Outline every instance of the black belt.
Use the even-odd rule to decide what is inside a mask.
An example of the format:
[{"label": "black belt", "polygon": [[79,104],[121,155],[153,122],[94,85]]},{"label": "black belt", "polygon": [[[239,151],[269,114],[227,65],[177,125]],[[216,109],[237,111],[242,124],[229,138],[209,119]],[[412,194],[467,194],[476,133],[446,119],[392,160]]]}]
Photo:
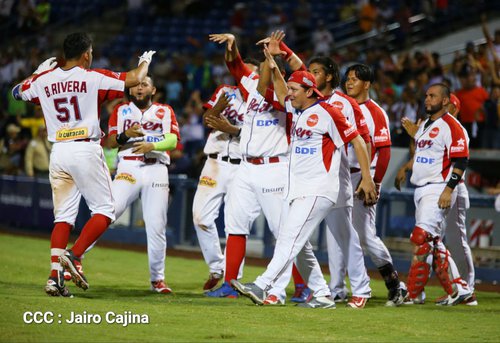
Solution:
[{"label": "black belt", "polygon": [[219,160],[230,163],[231,164],[239,165],[241,163],[241,159],[233,159],[228,156],[223,156],[219,158],[219,155],[217,154],[209,154],[208,157],[214,159]]}]

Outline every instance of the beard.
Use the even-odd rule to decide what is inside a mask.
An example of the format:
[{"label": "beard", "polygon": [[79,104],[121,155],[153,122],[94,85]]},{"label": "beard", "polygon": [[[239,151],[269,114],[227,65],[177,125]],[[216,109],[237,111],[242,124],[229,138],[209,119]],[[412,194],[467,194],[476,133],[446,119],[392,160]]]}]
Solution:
[{"label": "beard", "polygon": [[150,103],[151,101],[152,95],[144,95],[142,99],[140,100],[138,100],[135,96],[131,95],[129,95],[130,99],[139,109],[143,109],[147,107]]},{"label": "beard", "polygon": [[426,109],[427,113],[427,114],[432,115],[442,110],[443,108],[444,107],[440,104],[434,106],[430,106],[430,109]]}]

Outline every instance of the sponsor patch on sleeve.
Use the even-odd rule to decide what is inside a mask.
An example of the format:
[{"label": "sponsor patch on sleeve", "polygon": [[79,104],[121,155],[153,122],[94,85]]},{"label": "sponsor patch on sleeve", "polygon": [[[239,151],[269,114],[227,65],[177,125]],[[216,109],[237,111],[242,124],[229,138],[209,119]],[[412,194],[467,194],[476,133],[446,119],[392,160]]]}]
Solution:
[{"label": "sponsor patch on sleeve", "polygon": [[217,181],[207,176],[202,176],[199,181],[199,185],[201,186],[205,186],[213,188],[216,187],[217,183]]}]

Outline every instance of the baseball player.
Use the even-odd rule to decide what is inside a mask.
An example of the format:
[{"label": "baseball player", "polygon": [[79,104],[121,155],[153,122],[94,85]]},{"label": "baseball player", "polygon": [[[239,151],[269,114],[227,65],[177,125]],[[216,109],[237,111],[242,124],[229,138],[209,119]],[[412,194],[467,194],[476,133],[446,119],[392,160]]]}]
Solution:
[{"label": "baseball player", "polygon": [[[372,154],[371,171],[379,195],[380,186],[390,160],[390,148],[391,144],[389,128],[389,120],[387,114],[376,102],[369,98],[369,90],[374,79],[372,70],[368,66],[361,64],[356,64],[347,68],[345,87],[348,95],[355,99],[359,105],[369,128],[372,146],[371,150]],[[386,306],[397,306],[403,303],[404,297],[398,274],[393,265],[391,255],[383,242],[376,234],[375,220],[376,212],[376,204],[372,206],[365,206],[359,199],[355,199],[353,210],[353,224],[358,234],[364,251],[369,255],[381,274],[389,291]],[[359,171],[351,172],[352,185],[358,184],[360,176]],[[344,269],[341,263],[334,263],[334,269],[338,271]]]},{"label": "baseball player", "polygon": [[[473,296],[465,300],[466,305],[474,306],[478,304],[474,291],[475,285],[475,270],[471,250],[468,242],[466,226],[466,211],[469,207],[469,200],[468,191],[463,180],[464,174],[461,181],[457,184],[457,199],[454,206],[450,210],[446,218],[446,243],[456,262],[460,275],[463,275]],[[453,94],[451,93],[448,108],[448,112],[456,118],[460,110],[460,100]],[[406,119],[403,122],[403,126],[409,135],[414,138],[419,126]],[[406,170],[404,165],[399,171],[396,179],[398,187],[403,182],[406,176]],[[445,299],[441,297],[435,300],[439,302]],[[464,133],[468,139],[466,130]],[[447,298],[448,294],[443,297]]]},{"label": "baseball player", "polygon": [[[288,80],[288,89],[267,48],[265,48],[267,64],[272,71],[275,90],[280,103],[286,107],[286,111],[294,115],[291,130],[291,153],[286,198],[288,206],[287,217],[278,237],[273,257],[265,272],[252,283],[242,284],[233,279],[231,283],[241,294],[251,298],[255,304],[274,305],[280,302],[280,293],[290,278],[290,266],[297,256],[297,265],[302,275],[321,276],[307,279],[308,285],[314,293],[311,300],[298,306],[313,308],[335,308],[335,303],[331,297],[331,292],[322,275],[317,261],[313,254],[306,256],[305,252],[312,249],[308,241],[314,230],[332,209],[339,194],[339,173],[342,145],[351,141],[360,161],[363,177],[357,192],[364,195],[368,202],[374,202],[376,198],[375,186],[369,172],[369,160],[363,140],[356,130],[336,108],[319,99],[323,96],[317,88],[314,76],[306,71],[295,71]],[[265,80],[264,71],[261,78]]]},{"label": "baseball player", "polygon": [[151,290],[163,294],[167,294],[172,292],[166,283],[164,274],[167,242],[166,237],[167,215],[169,191],[169,182],[167,165],[171,162],[167,152],[175,148],[180,137],[178,126],[174,111],[170,106],[152,102],[152,98],[156,91],[152,79],[149,75],[137,86],[130,88],[129,92],[130,102],[119,104],[115,107],[109,119],[109,134],[110,146],[114,148],[119,146],[117,172],[112,184],[112,189],[115,200],[115,209],[117,218],[139,197],[141,198],[146,231]]},{"label": "baseball player", "polygon": [[[429,118],[420,124],[415,136],[415,154],[410,164],[412,171],[411,182],[418,187],[415,191],[416,223],[410,238],[415,247],[407,283],[409,302],[418,303],[423,303],[423,291],[430,274],[430,267],[428,263],[428,257],[432,252],[432,267],[448,296],[435,304],[442,305],[455,305],[471,298],[472,293],[467,284],[461,277],[456,265],[449,252],[442,241],[444,230],[443,224],[451,208],[455,206],[457,195],[455,188],[459,184],[468,161],[468,138],[459,122],[447,111],[450,100],[450,92],[446,85],[438,83],[430,86],[426,93],[425,104]],[[396,185],[398,189],[404,178],[397,176]]]},{"label": "baseball player", "polygon": [[[103,101],[123,96],[124,87],[132,87],[140,83],[146,76],[154,51],[145,52],[139,59],[139,67],[127,73],[116,73],[105,70],[88,70],[92,62],[92,41],[86,33],[72,33],[65,38],[63,46],[66,62],[63,66],[56,68],[55,56],[42,63],[32,76],[13,88],[13,97],[41,105],[48,131],[48,140],[54,143],[51,154],[49,172],[54,208],[55,224],[51,237],[51,272],[44,291],[51,296],[71,296],[64,284],[63,267],[70,272],[76,285],[84,290],[88,289],[89,284],[81,268],[80,258],[87,248],[97,240],[115,218],[110,175],[104,159],[102,148],[99,143],[102,135],[99,124],[99,108]],[[70,250],[65,250],[77,215],[80,199],[83,195],[92,213],[92,217],[86,224],[76,242]]]},{"label": "baseball player", "polygon": [[[280,226],[281,212],[284,206],[283,193],[287,178],[288,156],[289,148],[288,143],[287,128],[290,124],[284,112],[273,108],[274,99],[272,89],[263,90],[267,97],[263,97],[257,88],[259,76],[248,68],[243,61],[236,46],[234,34],[210,34],[210,40],[219,43],[226,43],[226,63],[237,84],[246,102],[244,120],[240,136],[240,149],[242,156],[242,162],[235,175],[231,186],[228,192],[225,210],[225,221],[227,238],[226,245],[226,266],[223,286],[206,294],[215,297],[239,296],[229,285],[230,280],[237,278],[246,250],[246,238],[250,231],[252,223],[262,210],[272,233],[276,238]],[[302,280],[295,280],[295,284],[302,284]]]},{"label": "baseball player", "polygon": [[[209,276],[203,287],[204,292],[212,291],[223,276],[225,264],[224,256],[221,249],[218,232],[215,222],[219,214],[221,203],[226,200],[228,190],[241,162],[241,154],[239,145],[241,128],[243,124],[243,111],[245,107],[245,101],[240,91],[237,87],[226,85],[220,85],[209,100],[204,106],[206,110],[204,117],[205,124],[214,129],[209,135],[204,150],[207,159],[200,175],[198,186],[193,201],[193,217],[194,225],[198,239],[205,261],[209,268]],[[251,61],[245,65],[255,73],[259,64],[255,61]],[[219,125],[227,124],[218,130]]]},{"label": "baseball player", "polygon": [[[369,286],[369,278],[364,263],[363,254],[358,236],[352,224],[352,214],[353,198],[350,171],[350,167],[359,170],[351,145],[343,151],[341,157],[341,165],[339,177],[341,190],[334,208],[326,218],[327,227],[331,228],[335,227],[335,230],[326,230],[329,261],[331,275],[330,288],[336,301],[344,301],[347,297],[347,290],[344,279],[345,271],[341,271],[340,274],[333,273],[334,265],[339,261],[345,259],[350,280],[353,294],[347,306],[358,309],[363,308],[371,294],[371,290]],[[355,100],[336,90],[340,82],[340,77],[337,64],[327,57],[321,57],[312,58],[309,64],[309,70],[314,76],[319,89],[325,96],[325,101],[340,110],[350,124],[356,128],[364,140],[370,156],[370,138],[367,126],[361,110]],[[285,54],[291,58],[287,59],[292,69],[296,69],[300,66],[305,69],[304,63],[283,45],[275,46],[269,44],[272,55]],[[349,157],[346,151],[350,151]]]}]

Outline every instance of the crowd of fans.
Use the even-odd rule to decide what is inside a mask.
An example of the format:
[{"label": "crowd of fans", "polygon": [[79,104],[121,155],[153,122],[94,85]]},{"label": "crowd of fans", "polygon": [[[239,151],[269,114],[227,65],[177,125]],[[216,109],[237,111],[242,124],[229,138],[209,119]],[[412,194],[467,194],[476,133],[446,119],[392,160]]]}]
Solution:
[{"label": "crowd of fans", "polygon": [[[387,1],[368,1],[356,6],[345,0],[339,13],[341,20],[358,15],[359,33],[376,32],[369,49],[360,48],[354,43],[341,51],[336,49],[334,36],[325,21],[318,21],[312,26],[310,2],[299,0],[295,7],[296,19],[291,20],[279,5],[272,6],[263,27],[250,32],[249,23],[252,19],[249,11],[250,3],[237,3],[228,17],[229,31],[238,35],[238,43],[244,57],[261,53],[255,47],[255,42],[273,30],[282,29],[287,32],[286,41],[305,62],[314,55],[329,55],[338,63],[342,74],[350,64],[360,62],[368,64],[375,71],[376,79],[371,96],[385,108],[390,117],[393,146],[408,147],[409,138],[401,127],[400,121],[403,116],[416,120],[425,116],[423,101],[427,86],[436,82],[446,82],[462,102],[460,119],[469,132],[472,148],[500,149],[499,111],[500,107],[500,29],[491,37],[483,17],[483,29],[487,44],[475,45],[471,42],[466,44],[463,50],[457,51],[452,64],[448,66],[441,65],[439,53],[424,51],[408,52],[408,19],[415,10],[404,4],[396,9],[389,6]],[[203,157],[202,151],[208,131],[202,124],[203,104],[219,84],[233,82],[224,63],[223,48],[214,46],[206,40],[196,52],[190,53],[158,51],[151,68],[157,91],[154,101],[170,104],[175,110],[181,129],[181,142],[172,155],[171,173],[184,173],[192,177],[198,177]],[[30,74],[45,57],[56,55],[62,58],[56,50],[50,50],[52,38],[47,32],[36,36],[36,42],[28,45],[13,41],[0,52],[0,171],[9,175],[46,176],[51,145],[46,140],[43,116],[39,108],[13,99],[10,92],[12,86]],[[108,56],[95,45],[93,68],[104,68],[117,71],[126,70],[137,63],[137,56]],[[30,8],[20,25],[46,25],[49,21],[42,10],[47,7],[47,1],[28,1],[18,1]],[[393,20],[401,23],[395,39],[400,52],[389,51],[384,35],[384,27]],[[438,8],[425,1],[419,3],[432,19],[445,16],[447,9],[441,1]],[[104,138],[103,144],[111,171],[116,167],[116,152],[108,148]],[[102,130],[107,132],[107,121],[114,104],[107,104],[101,111]],[[141,6],[142,1],[129,1],[134,6]],[[176,8],[180,13],[186,8]]]}]

